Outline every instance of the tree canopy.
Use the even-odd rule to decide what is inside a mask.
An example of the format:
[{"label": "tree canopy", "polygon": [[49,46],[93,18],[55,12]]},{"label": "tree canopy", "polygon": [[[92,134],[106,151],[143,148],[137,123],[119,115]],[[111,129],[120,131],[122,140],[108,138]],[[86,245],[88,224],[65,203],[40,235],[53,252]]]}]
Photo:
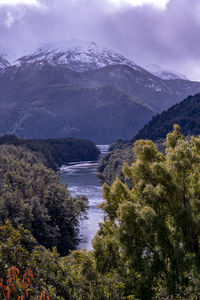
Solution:
[{"label": "tree canopy", "polygon": [[66,186],[61,183],[59,175],[52,170],[45,167],[42,162],[39,154],[32,153],[21,147],[4,145],[0,147],[0,221],[2,225],[7,218],[14,226],[23,225],[25,229],[29,229],[38,242],[40,244],[48,248],[56,247],[61,255],[66,255],[70,250],[74,249],[78,241],[77,237],[80,218],[85,217],[88,205],[88,200],[84,197],[78,197],[72,198]]},{"label": "tree canopy", "polygon": [[[105,200],[101,205],[105,213],[104,222],[100,224],[98,232],[93,240],[93,250],[89,252],[83,250],[70,252],[67,256],[61,257],[55,248],[48,251],[47,247],[57,246],[59,251],[63,255],[76,239],[75,233],[80,217],[84,215],[87,203],[85,199],[76,198],[72,199],[67,190],[60,183],[57,175],[40,164],[39,158],[22,148],[10,146],[0,147],[0,215],[2,223],[5,218],[10,219],[5,224],[0,226],[0,276],[6,280],[7,271],[15,265],[24,275],[29,267],[34,275],[33,288],[30,292],[32,299],[43,291],[49,294],[51,299],[90,300],[140,300],[160,299],[164,300],[185,299],[195,300],[200,299],[200,155],[200,137],[193,137],[186,139],[180,132],[180,127],[175,124],[173,132],[168,134],[165,143],[165,151],[159,151],[156,145],[150,140],[138,140],[134,145],[133,149],[135,161],[130,165],[124,164],[123,171],[125,176],[131,181],[131,185],[127,185],[117,178],[112,186],[104,185],[103,192]],[[24,229],[21,224],[30,230]]]},{"label": "tree canopy", "polygon": [[112,186],[104,185],[104,201],[101,206],[106,213],[105,220],[102,224],[93,242],[94,254],[99,272],[105,274],[110,273],[120,276],[125,285],[125,296],[135,296],[141,299],[150,299],[155,296],[155,287],[162,286],[168,295],[177,295],[182,287],[189,284],[188,274],[197,274],[200,270],[200,213],[200,138],[193,137],[188,141],[180,132],[180,127],[175,124],[173,132],[167,135],[165,146],[166,146],[165,154],[159,152],[155,144],[149,140],[138,140],[134,145],[135,162],[130,166],[124,165],[124,175],[132,180],[132,189],[130,189],[117,178]]},{"label": "tree canopy", "polygon": [[96,146],[93,142],[83,139],[68,138],[42,139],[25,139],[19,138],[13,134],[7,134],[0,137],[0,145],[9,145],[20,146],[26,148],[29,152],[33,152],[40,156],[46,166],[55,170],[59,167],[64,164],[68,164],[70,162],[78,161],[82,161],[97,160],[100,153],[99,149]]}]

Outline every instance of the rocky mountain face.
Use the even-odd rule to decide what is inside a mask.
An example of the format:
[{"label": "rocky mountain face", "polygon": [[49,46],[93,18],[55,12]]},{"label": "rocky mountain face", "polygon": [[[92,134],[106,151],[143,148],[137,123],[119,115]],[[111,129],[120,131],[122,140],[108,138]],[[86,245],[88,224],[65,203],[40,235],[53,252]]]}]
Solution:
[{"label": "rocky mountain face", "polygon": [[157,113],[180,101],[187,96],[200,92],[200,83],[181,79],[164,80],[152,74],[131,61],[109,49],[99,46],[94,43],[88,43],[77,41],[71,41],[55,44],[49,44],[41,47],[32,53],[19,59],[16,65],[6,66],[0,74],[0,134],[15,133],[21,137],[34,138],[73,137],[90,139],[100,144],[110,143],[119,138],[129,139],[137,133],[139,129]]},{"label": "rocky mountain face", "polygon": [[6,57],[6,54],[0,52],[0,69],[2,69],[6,68],[10,66],[10,64]]}]

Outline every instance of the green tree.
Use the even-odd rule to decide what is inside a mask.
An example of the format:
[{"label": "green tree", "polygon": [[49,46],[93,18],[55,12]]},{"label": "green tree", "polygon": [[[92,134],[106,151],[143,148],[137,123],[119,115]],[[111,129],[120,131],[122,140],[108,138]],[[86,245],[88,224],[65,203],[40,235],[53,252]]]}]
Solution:
[{"label": "green tree", "polygon": [[200,138],[192,138],[187,140],[181,135],[179,126],[175,124],[173,133],[167,134],[165,155],[159,152],[155,144],[148,140],[138,140],[134,145],[135,162],[130,166],[124,165],[124,175],[132,180],[132,186],[131,190],[117,178],[112,186],[104,185],[104,195],[105,201],[101,206],[106,214],[105,219],[93,241],[95,259],[98,271],[103,274],[111,273],[117,275],[125,285],[125,297],[136,297],[140,299],[150,299],[155,296],[155,288],[162,286],[169,295],[177,296],[189,283],[189,273],[197,274],[200,270],[200,194]]},{"label": "green tree", "polygon": [[[109,275],[105,276],[98,272],[95,260],[92,252],[80,251],[74,251],[65,257],[60,257],[55,247],[52,251],[40,246],[31,234],[30,231],[25,229],[21,226],[14,228],[8,220],[5,224],[0,226],[0,300],[2,291],[7,291],[6,286],[8,285],[10,288],[11,299],[17,299],[19,295],[23,295],[26,293],[20,279],[13,282],[8,275],[11,270],[16,271],[18,279],[23,278],[23,275],[32,272],[31,285],[26,285],[28,294],[28,299],[40,299],[41,292],[45,291],[47,296],[49,294],[51,300],[113,300],[111,299],[121,300],[124,287],[123,283],[118,280],[117,276],[113,276]],[[16,284],[13,290],[13,283]],[[13,293],[17,298],[13,298]],[[2,283],[4,287],[2,290]]]},{"label": "green tree", "polygon": [[[42,291],[47,291],[47,294],[50,294],[50,299],[55,300],[74,299],[70,291],[70,281],[69,272],[65,272],[61,265],[60,261],[61,259],[55,248],[51,251],[42,246],[40,246],[30,232],[31,231],[25,229],[21,226],[14,228],[8,220],[5,224],[0,226],[0,278],[3,279],[4,285],[7,281],[7,275],[10,269],[14,267],[20,271],[17,277],[21,278],[29,269],[33,275],[31,282],[31,288],[27,290],[29,291],[29,299],[40,299],[40,295]],[[19,293],[23,290],[23,286],[16,288]],[[1,296],[1,290],[0,293],[0,300]]]},{"label": "green tree", "polygon": [[74,251],[66,257],[62,258],[62,262],[61,264],[63,268],[70,278],[70,289],[71,293],[76,300],[110,300],[114,299],[117,300],[121,300],[124,288],[124,284],[122,282],[118,277],[111,274],[103,274],[99,273],[96,267],[96,262],[92,251],[87,253],[84,249],[80,251]]},{"label": "green tree", "polygon": [[39,156],[30,152],[23,148],[19,147],[4,145],[0,147],[0,221],[3,225],[5,219],[9,219],[13,226],[23,225],[27,229],[29,229],[38,242],[42,245],[48,248],[56,247],[61,255],[65,255],[71,250],[75,249],[78,240],[77,237],[80,220],[86,216],[88,201],[85,197],[78,197],[72,198],[65,185],[60,182],[60,177],[52,170],[45,167],[42,163]]}]

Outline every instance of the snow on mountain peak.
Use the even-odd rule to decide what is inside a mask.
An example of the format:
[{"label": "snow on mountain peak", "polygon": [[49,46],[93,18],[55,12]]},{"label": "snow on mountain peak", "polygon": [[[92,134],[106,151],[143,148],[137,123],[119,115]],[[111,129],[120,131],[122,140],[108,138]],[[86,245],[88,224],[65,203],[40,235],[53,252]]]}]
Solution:
[{"label": "snow on mountain peak", "polygon": [[47,62],[53,64],[65,64],[71,69],[76,71],[81,72],[89,70],[93,70],[101,68],[105,66],[112,65],[120,64],[127,65],[136,70],[140,71],[142,69],[132,61],[127,59],[123,56],[105,47],[100,46],[93,42],[87,42],[79,40],[73,39],[60,42],[44,44],[35,51],[31,55],[27,55],[19,59],[20,64],[26,63],[37,62]]},{"label": "snow on mountain peak", "polygon": [[177,73],[175,73],[172,71],[166,69],[162,69],[160,66],[153,64],[152,65],[148,65],[144,68],[154,75],[162,79],[166,80],[181,79],[188,80],[188,78],[183,74],[175,72]]},{"label": "snow on mountain peak", "polygon": [[4,50],[0,50],[0,69],[3,69],[9,66],[10,66],[10,64],[8,60],[8,56],[6,52]]}]

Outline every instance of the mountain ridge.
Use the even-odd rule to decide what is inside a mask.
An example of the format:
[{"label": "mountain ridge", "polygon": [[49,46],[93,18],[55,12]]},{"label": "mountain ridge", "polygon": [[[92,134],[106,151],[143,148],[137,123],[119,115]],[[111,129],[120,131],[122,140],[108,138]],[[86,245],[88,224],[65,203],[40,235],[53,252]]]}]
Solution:
[{"label": "mountain ridge", "polygon": [[178,72],[174,72],[168,69],[164,69],[157,65],[153,64],[143,67],[151,73],[158,77],[162,79],[167,80],[179,79],[188,80],[188,79],[185,75]]},{"label": "mountain ridge", "polygon": [[[43,55],[29,60],[30,56],[26,56],[16,65],[11,65],[5,68],[0,73],[0,87],[1,91],[0,98],[0,134],[14,133],[23,138],[42,138],[67,137],[84,138],[92,140],[99,144],[104,143],[111,143],[118,138],[129,139],[138,132],[138,130],[156,114],[164,110],[188,96],[200,92],[200,83],[181,79],[163,80],[154,75],[132,62],[132,66],[124,64],[129,60],[109,49],[99,47],[96,43],[83,44],[83,54],[91,55],[91,60],[81,63],[80,49],[75,46],[69,50],[71,57],[77,58],[72,62],[76,69],[70,68],[70,64],[63,62],[63,55],[66,59],[66,51],[59,56],[57,50],[53,51],[51,58],[57,55],[54,60],[43,59]],[[103,67],[98,67],[98,55],[100,63],[105,58]],[[48,51],[52,46],[47,45],[44,51]],[[84,67],[85,71],[80,72],[80,68]],[[99,50],[103,56],[99,56]],[[63,50],[62,47],[56,49]]]},{"label": "mountain ridge", "polygon": [[95,70],[109,65],[122,64],[129,66],[135,70],[141,71],[143,72],[144,70],[160,78],[165,80],[172,79],[180,79],[189,80],[186,76],[177,72],[173,72],[169,70],[161,68],[160,66],[154,65],[140,66],[131,59],[126,58],[125,56],[107,47],[99,45],[97,43],[89,41],[85,41],[78,39],[70,39],[56,42],[50,42],[39,46],[34,50],[24,50],[24,55],[17,55],[16,53],[12,55],[8,50],[7,59],[11,65],[28,63],[35,62],[48,62],[52,64],[65,64],[73,70],[83,72],[89,70]]},{"label": "mountain ridge", "polygon": [[20,64],[36,62],[47,62],[54,65],[63,64],[67,65],[69,69],[74,70],[78,72],[82,72],[90,70],[94,70],[113,64],[123,64],[131,66],[133,69],[138,70],[143,69],[132,61],[126,58],[122,55],[117,53],[109,48],[98,45],[93,42],[86,42],[79,40],[68,40],[61,42],[44,44],[44,45],[39,47],[32,53],[28,55],[22,57],[17,60]]},{"label": "mountain ridge", "polygon": [[4,69],[10,66],[10,64],[7,58],[7,57],[6,53],[2,52],[0,52],[0,69]]}]

